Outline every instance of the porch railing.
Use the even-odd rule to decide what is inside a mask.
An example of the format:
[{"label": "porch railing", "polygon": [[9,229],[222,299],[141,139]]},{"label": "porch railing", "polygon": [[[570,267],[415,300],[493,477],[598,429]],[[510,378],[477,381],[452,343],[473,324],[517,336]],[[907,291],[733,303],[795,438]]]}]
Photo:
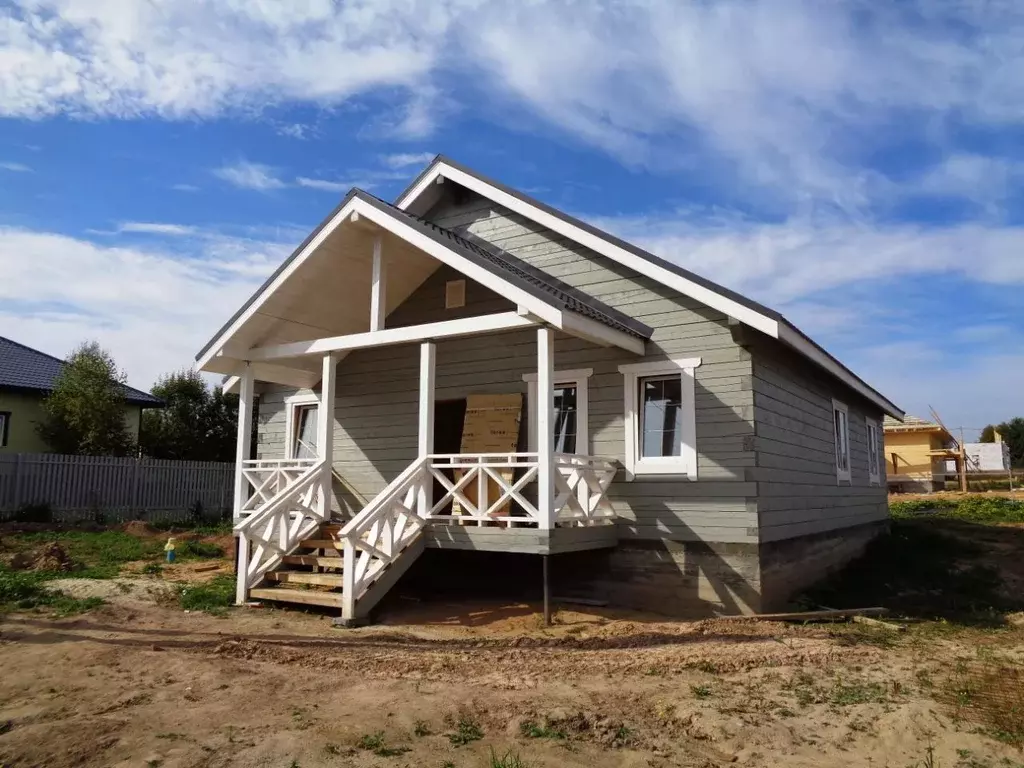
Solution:
[{"label": "porch railing", "polygon": [[242,504],[240,517],[246,517],[258,510],[291,484],[297,480],[312,467],[318,464],[318,458],[305,458],[303,459],[271,459],[245,460],[242,465],[242,474],[253,490],[248,499]]}]

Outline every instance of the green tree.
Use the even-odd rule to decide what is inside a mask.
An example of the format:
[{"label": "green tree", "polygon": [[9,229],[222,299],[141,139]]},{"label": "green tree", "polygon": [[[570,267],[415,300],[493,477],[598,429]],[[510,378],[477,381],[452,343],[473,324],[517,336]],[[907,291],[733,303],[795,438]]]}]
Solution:
[{"label": "green tree", "polygon": [[125,376],[117,367],[111,355],[95,342],[84,342],[75,349],[55,381],[53,391],[42,401],[43,419],[37,426],[38,433],[54,452],[77,455],[101,455],[124,456],[134,453],[134,445],[126,421]]},{"label": "green tree", "polygon": [[995,443],[995,437],[996,427],[993,425],[986,425],[981,432],[979,439],[979,442],[984,443]]},{"label": "green tree", "polygon": [[142,423],[140,441],[143,454],[154,458],[201,461],[234,461],[238,397],[224,394],[221,388],[208,389],[200,374],[193,370],[181,370],[162,377],[150,391],[165,402],[164,409],[145,411]]}]

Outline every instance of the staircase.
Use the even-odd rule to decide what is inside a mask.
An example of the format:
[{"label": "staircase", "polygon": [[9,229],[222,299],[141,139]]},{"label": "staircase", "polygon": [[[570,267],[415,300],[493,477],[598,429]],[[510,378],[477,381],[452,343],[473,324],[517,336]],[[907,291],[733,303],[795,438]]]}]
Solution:
[{"label": "staircase", "polygon": [[258,478],[248,478],[264,502],[255,507],[251,515],[236,525],[240,548],[237,603],[250,599],[340,608],[342,624],[356,623],[364,618],[423,551],[422,529],[426,521],[417,514],[417,501],[431,478],[425,459],[417,460],[346,524],[327,522],[320,499],[323,464],[312,463],[300,473],[294,472],[271,494],[267,482],[257,485]]}]

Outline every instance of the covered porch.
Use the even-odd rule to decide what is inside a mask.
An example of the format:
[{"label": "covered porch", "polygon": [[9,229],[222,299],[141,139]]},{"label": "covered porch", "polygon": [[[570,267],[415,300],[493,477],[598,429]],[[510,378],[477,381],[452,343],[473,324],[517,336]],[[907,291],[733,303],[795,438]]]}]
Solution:
[{"label": "covered porch", "polygon": [[[238,603],[283,565],[298,560],[304,565],[337,559],[337,577],[306,582],[338,585],[343,615],[351,617],[377,584],[396,579],[423,546],[548,553],[614,545],[614,511],[607,494],[619,465],[557,437],[573,416],[565,401],[556,406],[555,337],[572,337],[588,345],[618,349],[631,357],[642,354],[650,329],[529,269],[509,255],[469,241],[360,193],[353,193],[226,326],[198,357],[201,369],[226,373],[240,396],[234,511],[239,545]],[[532,336],[531,394],[528,451],[514,442],[500,450],[473,451],[438,440],[437,345],[456,341],[490,339],[500,346],[512,333],[519,342]],[[358,417],[339,411],[337,394],[339,375],[347,386],[355,377],[369,391],[368,408],[379,402],[372,390],[408,386],[415,395],[414,434],[390,428],[412,413],[380,414],[373,429],[396,438],[366,438],[396,446],[378,472],[385,487],[351,505],[332,505],[338,483],[346,483],[347,444],[338,439]],[[289,411],[285,439],[273,450],[251,456],[252,402],[259,381],[302,390],[303,411]],[[382,349],[401,356],[416,350],[416,368],[387,376],[359,361]],[[444,301],[402,313],[443,269],[462,278],[444,282]],[[396,468],[394,457],[410,454],[403,439],[415,435],[415,453]],[[467,287],[486,299],[467,302]]]}]

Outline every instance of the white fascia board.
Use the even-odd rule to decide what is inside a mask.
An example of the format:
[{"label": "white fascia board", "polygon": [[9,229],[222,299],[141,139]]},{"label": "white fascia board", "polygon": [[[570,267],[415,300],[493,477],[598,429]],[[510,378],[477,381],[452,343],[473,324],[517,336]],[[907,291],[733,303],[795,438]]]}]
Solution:
[{"label": "white fascia board", "polygon": [[196,364],[197,369],[202,370],[222,349],[226,340],[231,338],[243,325],[257,313],[260,308],[285,282],[334,231],[337,227],[349,217],[355,209],[358,200],[354,198],[338,211],[335,215],[307,245],[293,261],[264,289],[260,295],[230,326],[225,329]]},{"label": "white fascia board", "polygon": [[426,341],[437,339],[504,331],[534,326],[535,322],[514,312],[505,312],[467,318],[352,334],[250,349],[246,354],[250,361],[261,361],[310,355],[322,355],[326,353]]},{"label": "white fascia board", "polygon": [[404,210],[439,176],[449,179],[519,214],[639,273],[650,277],[673,289],[746,324],[774,338],[779,338],[779,322],[706,287],[687,279],[557,217],[456,168],[440,162],[411,190],[398,201],[397,207]]},{"label": "white fascia board", "polygon": [[897,406],[866,384],[793,327],[783,322],[780,326],[780,340],[833,375],[856,392],[879,407],[883,412],[900,420],[904,419],[904,414]]},{"label": "white fascia board", "polygon": [[560,321],[561,311],[544,302],[535,296],[510,284],[502,278],[458,255],[444,245],[422,234],[409,225],[380,210],[358,199],[354,199],[352,203],[361,216],[371,221],[444,264],[450,267],[499,294],[504,296],[550,323],[558,325]]},{"label": "white fascia board", "polygon": [[645,344],[644,340],[596,321],[588,317],[572,312],[563,312],[560,329],[570,334],[605,347],[615,346],[638,355],[643,355],[645,351]]},{"label": "white fascia board", "polygon": [[221,386],[224,394],[234,394],[240,380],[240,376],[231,376],[225,380]]}]

